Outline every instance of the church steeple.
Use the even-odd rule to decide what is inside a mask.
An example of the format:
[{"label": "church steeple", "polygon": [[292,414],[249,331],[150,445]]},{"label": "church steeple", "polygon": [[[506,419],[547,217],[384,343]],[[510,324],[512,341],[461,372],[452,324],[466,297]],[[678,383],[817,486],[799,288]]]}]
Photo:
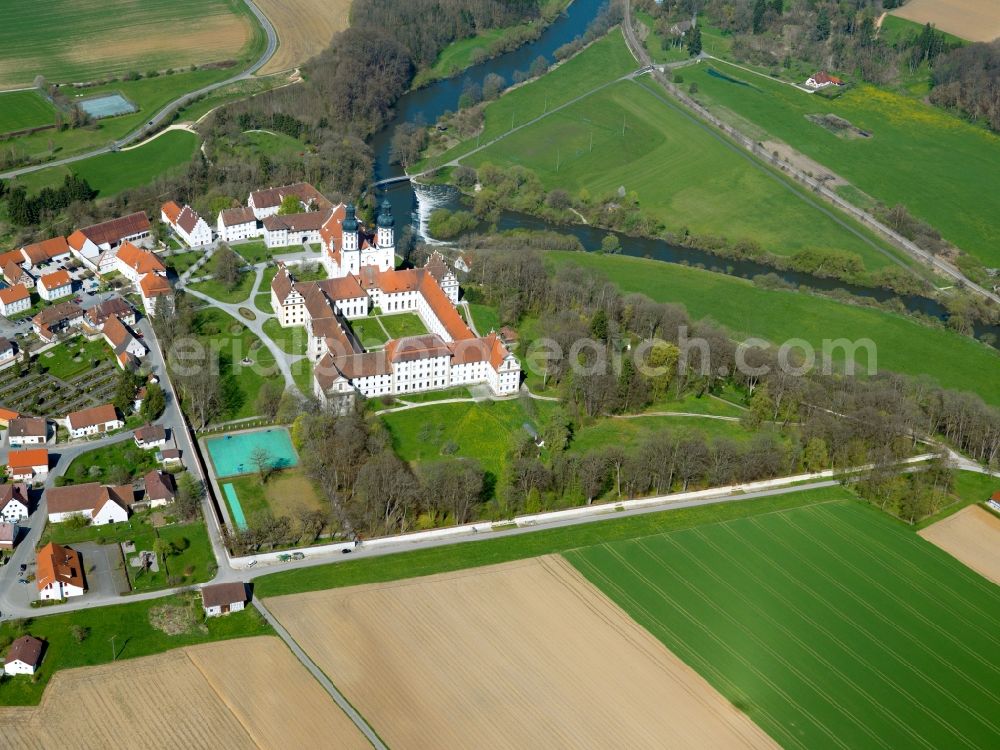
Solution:
[{"label": "church steeple", "polygon": [[342,223],[342,250],[345,252],[353,252],[359,250],[358,233],[358,222],[356,216],[356,211],[353,203],[348,203],[345,209],[345,218]]},{"label": "church steeple", "polygon": [[380,248],[394,248],[394,219],[392,213],[392,207],[387,198],[381,204],[379,213],[377,219],[377,246]]}]

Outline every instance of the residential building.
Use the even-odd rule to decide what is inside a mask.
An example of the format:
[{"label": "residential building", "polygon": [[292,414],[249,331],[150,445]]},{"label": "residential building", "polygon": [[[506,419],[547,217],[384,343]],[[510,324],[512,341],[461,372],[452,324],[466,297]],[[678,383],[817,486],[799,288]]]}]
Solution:
[{"label": "residential building", "polygon": [[824,71],[819,71],[806,80],[806,86],[813,89],[819,89],[831,86],[844,86],[843,80],[837,77],[829,75]]},{"label": "residential building", "polygon": [[2,407],[0,407],[0,426],[6,427],[9,426],[10,421],[20,416],[19,412]]},{"label": "residential building", "polygon": [[124,422],[120,417],[114,405],[108,404],[70,413],[67,417],[67,426],[70,433],[70,437],[74,439],[97,434],[107,433],[124,427]]},{"label": "residential building", "polygon": [[102,332],[105,340],[111,348],[119,365],[123,369],[134,365],[147,354],[147,347],[117,318],[109,318],[104,324]]},{"label": "residential building", "polygon": [[119,246],[125,242],[145,246],[152,244],[151,225],[145,212],[138,212],[133,214],[77,230],[67,240],[71,253],[92,270],[101,275],[114,269]]},{"label": "residential building", "polygon": [[243,610],[248,599],[247,595],[246,586],[243,582],[231,582],[202,586],[203,607],[206,617],[216,617]]},{"label": "residential building", "polygon": [[150,273],[142,277],[139,282],[139,290],[145,312],[151,317],[155,315],[157,301],[161,298],[166,299],[170,305],[173,299],[173,291],[166,276],[154,273]]},{"label": "residential building", "polygon": [[136,446],[145,450],[160,448],[166,445],[167,432],[165,428],[159,425],[155,425],[147,424],[135,430],[134,439]]},{"label": "residential building", "polygon": [[220,239],[227,242],[245,240],[261,236],[263,232],[263,227],[258,221],[251,207],[239,207],[221,211],[217,220],[217,229]]},{"label": "residential building", "polygon": [[31,296],[29,291],[23,283],[19,283],[12,286],[0,290],[0,314],[6,317],[12,316],[30,309],[31,305]]},{"label": "residential building", "polygon": [[0,337],[0,366],[15,358],[15,348],[13,343],[8,339],[4,337]]},{"label": "residential building", "polygon": [[165,448],[156,453],[156,459],[161,465],[169,467],[178,467],[183,466],[181,450],[174,448]]},{"label": "residential building", "polygon": [[27,245],[21,248],[21,253],[28,267],[35,268],[50,263],[62,263],[70,259],[71,255],[70,249],[66,237],[59,236],[40,242]]},{"label": "residential building", "polygon": [[116,256],[115,269],[131,282],[136,283],[144,276],[148,274],[166,275],[166,268],[158,256],[148,250],[140,248],[130,242],[126,242],[121,245]]},{"label": "residential building", "polygon": [[79,306],[72,302],[62,302],[43,309],[32,318],[32,329],[43,341],[50,342],[54,340],[56,336],[71,327],[78,327],[84,321],[84,312]]},{"label": "residential building", "polygon": [[29,490],[25,483],[8,483],[0,484],[0,520],[9,523],[16,523],[29,517],[30,507]]},{"label": "residential building", "polygon": [[47,442],[48,434],[48,424],[46,418],[19,417],[11,420],[8,427],[8,439],[11,447],[19,447],[27,445],[43,445]]},{"label": "residential building", "polygon": [[314,187],[307,183],[301,182],[290,185],[255,191],[250,194],[247,204],[258,220],[277,214],[286,196],[296,196],[303,211],[323,211],[332,208],[332,203]]},{"label": "residential building", "polygon": [[46,642],[28,635],[23,635],[13,641],[7,651],[4,664],[4,673],[9,676],[34,674],[41,662]]},{"label": "residential building", "polygon": [[4,522],[0,522],[0,550],[13,550],[16,544],[19,531],[19,527],[17,523]]},{"label": "residential building", "polygon": [[58,600],[83,595],[86,589],[83,566],[80,554],[71,548],[51,542],[38,551],[36,559],[36,585],[39,592],[39,598],[43,600]]},{"label": "residential building", "polygon": [[38,282],[38,292],[40,297],[47,301],[52,301],[72,294],[72,279],[67,271],[61,269],[52,273],[41,276]]},{"label": "residential building", "polygon": [[8,454],[8,477],[15,482],[33,482],[37,480],[43,480],[47,477],[49,466],[49,457],[48,450],[44,448],[10,450]]},{"label": "residential building", "polygon": [[81,516],[91,521],[93,526],[126,521],[134,501],[134,492],[131,485],[107,486],[95,482],[83,484],[49,488],[46,492],[48,520],[53,523],[63,522],[75,516]]},{"label": "residential building", "polygon": [[195,247],[210,244],[212,240],[212,232],[207,222],[194,211],[190,206],[186,205],[182,208],[173,200],[161,206],[161,219],[165,224],[169,225],[176,235],[190,247]]},{"label": "residential building", "polygon": [[8,286],[12,286],[21,284],[30,289],[35,287],[35,280],[33,276],[25,270],[23,266],[17,262],[13,261],[9,261],[3,267],[3,278]]},{"label": "residential building", "polygon": [[108,319],[116,318],[125,324],[130,326],[135,324],[137,319],[135,311],[131,305],[121,297],[116,296],[110,298],[86,311],[87,324],[97,330],[101,330]]},{"label": "residential building", "polygon": [[176,496],[176,484],[173,475],[157,470],[152,470],[145,475],[144,479],[145,493],[144,502],[151,507],[160,507],[173,502]]}]

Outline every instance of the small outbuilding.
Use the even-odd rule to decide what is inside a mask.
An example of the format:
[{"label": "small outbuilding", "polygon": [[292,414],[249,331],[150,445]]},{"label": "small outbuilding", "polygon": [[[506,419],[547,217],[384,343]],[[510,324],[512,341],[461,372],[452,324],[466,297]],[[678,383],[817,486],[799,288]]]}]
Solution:
[{"label": "small outbuilding", "polygon": [[16,639],[8,649],[4,664],[4,674],[9,675],[33,675],[40,664],[45,645],[43,641],[27,634]]},{"label": "small outbuilding", "polygon": [[206,617],[216,617],[243,610],[248,599],[246,585],[242,582],[232,582],[205,586],[202,589],[203,607]]}]

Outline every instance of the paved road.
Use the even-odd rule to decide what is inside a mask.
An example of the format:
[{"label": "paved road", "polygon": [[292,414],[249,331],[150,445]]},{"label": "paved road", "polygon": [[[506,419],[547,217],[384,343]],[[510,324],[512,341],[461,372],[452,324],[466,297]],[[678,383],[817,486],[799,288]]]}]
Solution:
[{"label": "paved road", "polygon": [[107,146],[74,156],[8,171],[0,174],[0,178],[11,178],[50,167],[61,166],[119,149],[156,130],[175,110],[193,99],[233,83],[249,78],[267,63],[276,50],[278,41],[274,27],[252,0],[243,0],[261,24],[267,36],[267,46],[261,57],[248,68],[236,75],[219,82],[207,85],[195,91],[182,95],[166,105],[142,125],[127,135]]},{"label": "paved road", "polygon": [[259,599],[254,598],[253,605],[286,643],[292,652],[306,668],[332,697],[334,701],[354,723],[377,750],[388,750],[378,736],[366,721],[354,708],[328,678],[301,648],[288,632]]}]

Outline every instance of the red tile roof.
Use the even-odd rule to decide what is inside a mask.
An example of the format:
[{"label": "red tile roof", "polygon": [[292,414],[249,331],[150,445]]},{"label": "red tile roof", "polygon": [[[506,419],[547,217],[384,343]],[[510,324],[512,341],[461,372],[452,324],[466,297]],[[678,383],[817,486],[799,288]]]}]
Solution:
[{"label": "red tile roof", "polygon": [[139,283],[141,291],[143,297],[148,298],[170,294],[172,290],[169,281],[165,277],[154,274],[147,274],[141,278]]},{"label": "red tile roof", "polygon": [[68,272],[64,270],[58,270],[52,273],[42,276],[38,283],[47,290],[51,291],[64,286],[72,284],[72,280]]},{"label": "red tile roof", "polygon": [[138,212],[79,230],[84,236],[96,244],[116,244],[125,238],[150,231],[150,224],[146,212]]},{"label": "red tile roof", "polygon": [[190,233],[194,229],[201,217],[189,206],[186,205],[180,213],[176,222],[179,227],[185,232]]},{"label": "red tile roof", "polygon": [[11,287],[0,289],[0,301],[5,305],[9,305],[15,302],[26,299],[30,299],[30,294],[27,288],[21,282]]},{"label": "red tile roof", "polygon": [[140,274],[153,273],[166,273],[166,268],[157,256],[150,251],[138,248],[130,242],[126,242],[119,248],[116,258],[122,263]]},{"label": "red tile roof", "polygon": [[48,585],[57,581],[73,585],[80,588],[84,588],[83,569],[80,554],[73,549],[51,542],[38,551],[36,561],[36,583],[39,590],[43,589]]},{"label": "red tile roof", "polygon": [[49,513],[75,513],[89,510],[95,513],[108,502],[112,502],[127,510],[134,502],[134,491],[131,485],[111,486],[105,486],[95,482],[82,484],[59,487],[54,487],[46,490],[47,509]]},{"label": "red tile roof", "polygon": [[330,209],[333,204],[313,186],[307,183],[300,182],[291,185],[255,191],[251,193],[253,204],[257,209],[266,208],[272,208],[280,206],[283,198],[288,195],[294,195],[305,205],[312,203],[320,210]]},{"label": "red tile roof", "polygon": [[44,647],[44,642],[29,635],[23,635],[12,642],[7,652],[4,663],[9,664],[15,661],[20,661],[33,667],[37,667],[40,661],[42,651]]},{"label": "red tile roof", "polygon": [[112,403],[90,408],[70,413],[67,418],[71,429],[77,429],[121,420],[115,407]]},{"label": "red tile roof", "polygon": [[181,207],[174,201],[168,201],[162,205],[161,212],[171,224],[176,223],[178,217],[181,212]]},{"label": "red tile roof", "polygon": [[49,454],[47,449],[43,448],[35,448],[31,449],[11,450],[8,456],[8,464],[11,469],[20,469],[31,468],[37,466],[44,466],[48,467],[49,461]]},{"label": "red tile roof", "polygon": [[256,218],[251,208],[247,207],[240,207],[238,208],[226,209],[221,212],[222,222],[223,226],[232,226],[240,224],[256,222]]},{"label": "red tile roof", "polygon": [[42,263],[69,252],[69,249],[66,238],[62,236],[58,236],[39,243],[27,245],[22,248],[23,253],[28,257],[32,264]]}]

